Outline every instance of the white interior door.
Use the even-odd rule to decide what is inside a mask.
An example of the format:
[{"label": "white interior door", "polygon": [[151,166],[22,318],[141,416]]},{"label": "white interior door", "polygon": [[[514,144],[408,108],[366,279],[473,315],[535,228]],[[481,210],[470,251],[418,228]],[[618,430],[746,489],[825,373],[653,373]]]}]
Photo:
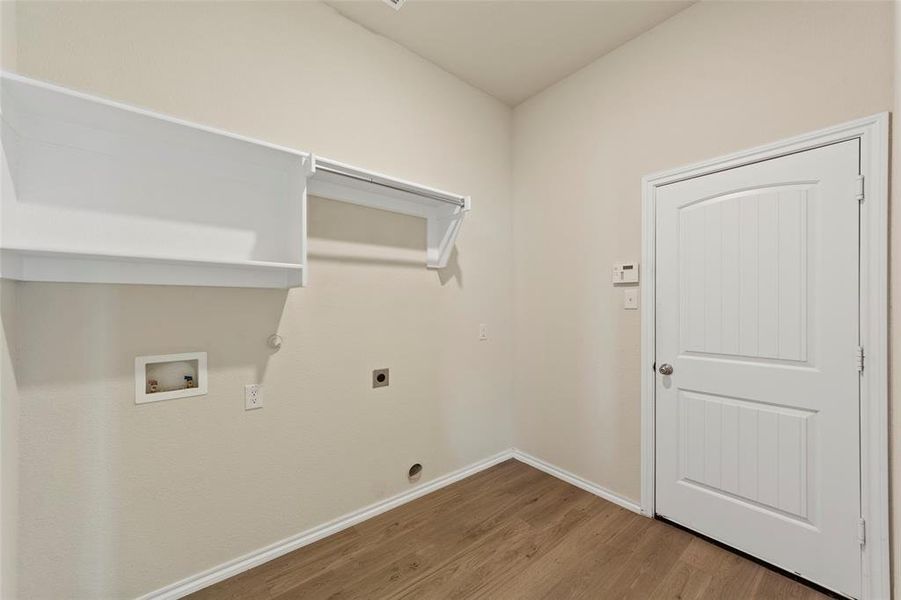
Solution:
[{"label": "white interior door", "polygon": [[859,205],[856,198],[860,151],[857,139],[671,184],[657,189],[656,226],[656,509],[658,514],[843,594],[860,596],[860,547],[858,313]]}]

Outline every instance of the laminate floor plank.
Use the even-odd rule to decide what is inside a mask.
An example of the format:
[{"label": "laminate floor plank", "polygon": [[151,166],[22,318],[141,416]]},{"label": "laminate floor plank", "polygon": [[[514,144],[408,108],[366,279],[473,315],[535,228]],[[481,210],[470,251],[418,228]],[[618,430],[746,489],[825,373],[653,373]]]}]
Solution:
[{"label": "laminate floor plank", "polygon": [[416,500],[193,594],[194,599],[315,600],[413,600],[417,599],[552,600],[577,599],[692,600],[754,598],[762,600],[813,600],[826,598],[816,590],[678,528],[640,516],[512,459]]},{"label": "laminate floor plank", "polygon": [[539,497],[535,497],[524,511],[513,519],[511,526],[498,530],[479,544],[466,548],[420,582],[407,588],[397,598],[407,599],[428,597],[452,599],[473,597],[490,592],[499,584],[517,575],[538,555],[549,550],[565,539],[567,533],[582,524],[592,513],[594,502],[577,489],[564,483]]},{"label": "laminate floor plank", "polygon": [[[312,599],[387,598],[428,573],[461,549],[472,545],[506,523],[509,514],[522,510],[531,503],[531,499],[520,493],[513,493],[504,486],[493,487],[489,486],[467,498],[441,505],[413,524],[407,519],[388,519],[382,527],[369,532],[373,537],[362,544],[360,552],[350,556],[350,561],[326,571],[305,582],[301,596]],[[544,497],[547,490],[559,484],[535,473],[524,473],[525,477],[518,477],[520,484],[537,490],[538,497]],[[281,600],[300,597],[290,590],[283,596],[276,596]],[[393,530],[392,535],[384,535],[388,530]]]},{"label": "laminate floor plank", "polygon": [[[507,462],[472,476],[478,480],[477,492],[462,498],[457,494],[447,494],[445,488],[406,505],[403,512],[390,511],[294,552],[287,554],[228,580],[227,590],[220,589],[219,584],[202,590],[191,597],[199,598],[274,598],[303,585],[309,598],[329,588],[328,579],[363,577],[357,571],[382,565],[389,569],[392,561],[391,553],[408,542],[414,544],[419,540],[409,538],[418,531],[426,531],[426,539],[439,534],[435,529],[426,529],[436,522],[446,528],[456,526],[464,516],[477,519],[487,511],[505,506],[503,499],[522,501],[521,487],[546,482],[544,474],[516,469]],[[349,538],[357,541],[350,547],[346,542]]]}]

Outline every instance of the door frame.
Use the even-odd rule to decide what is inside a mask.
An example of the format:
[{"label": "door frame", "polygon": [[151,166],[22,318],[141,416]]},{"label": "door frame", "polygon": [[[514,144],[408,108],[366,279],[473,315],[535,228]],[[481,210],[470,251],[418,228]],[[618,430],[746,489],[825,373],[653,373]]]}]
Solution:
[{"label": "door frame", "polygon": [[[889,234],[888,213],[888,182],[889,160],[888,148],[889,112],[883,113],[695,164],[651,174],[642,178],[642,264],[644,273],[641,297],[641,513],[649,517],[655,517],[655,354],[656,292],[655,288],[656,192],[658,187],[713,173],[853,139],[860,139],[860,172],[864,178],[864,199],[861,204],[859,316],[861,343],[866,355],[861,381],[861,483],[861,516],[866,522],[866,540],[861,553],[861,598],[867,600],[891,597],[890,570],[889,522],[888,303]],[[848,361],[855,360],[849,348]]]}]

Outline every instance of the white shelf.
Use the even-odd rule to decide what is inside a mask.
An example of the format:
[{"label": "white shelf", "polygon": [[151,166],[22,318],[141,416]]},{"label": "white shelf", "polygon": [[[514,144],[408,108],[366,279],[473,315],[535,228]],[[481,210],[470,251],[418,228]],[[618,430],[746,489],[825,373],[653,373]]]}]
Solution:
[{"label": "white shelf", "polygon": [[44,281],[97,282],[260,287],[294,287],[302,284],[305,259],[305,190],[310,158],[306,154],[9,74],[0,77],[0,106],[2,110],[3,184],[0,208],[0,277]]},{"label": "white shelf", "polygon": [[313,195],[383,210],[424,218],[427,222],[427,267],[432,268],[442,268],[446,266],[464,218],[471,206],[470,198],[358,168],[314,155],[311,161],[311,172],[307,191]]},{"label": "white shelf", "polygon": [[231,287],[290,288],[302,285],[304,265],[298,264],[257,261],[221,261],[146,255],[127,255],[103,253],[83,253],[61,250],[26,248],[1,248],[0,253],[0,272],[4,278],[26,281],[61,282],[184,285]]},{"label": "white shelf", "polygon": [[306,284],[306,192],[323,197],[423,218],[427,225],[427,267],[445,268],[470,203],[469,198],[286,148],[7,73],[0,73],[0,105],[2,149],[0,211],[0,277],[36,281],[290,288]]}]

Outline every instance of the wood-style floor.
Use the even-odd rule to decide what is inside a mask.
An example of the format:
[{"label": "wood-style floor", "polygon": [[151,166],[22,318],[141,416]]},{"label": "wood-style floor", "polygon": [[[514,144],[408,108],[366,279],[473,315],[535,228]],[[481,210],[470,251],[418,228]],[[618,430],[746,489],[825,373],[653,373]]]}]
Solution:
[{"label": "wood-style floor", "polygon": [[513,459],[311,545],[298,550],[194,594],[192,598],[313,599],[538,599],[671,598],[764,599],[769,600],[826,598],[814,590],[675,527],[634,514]]}]

